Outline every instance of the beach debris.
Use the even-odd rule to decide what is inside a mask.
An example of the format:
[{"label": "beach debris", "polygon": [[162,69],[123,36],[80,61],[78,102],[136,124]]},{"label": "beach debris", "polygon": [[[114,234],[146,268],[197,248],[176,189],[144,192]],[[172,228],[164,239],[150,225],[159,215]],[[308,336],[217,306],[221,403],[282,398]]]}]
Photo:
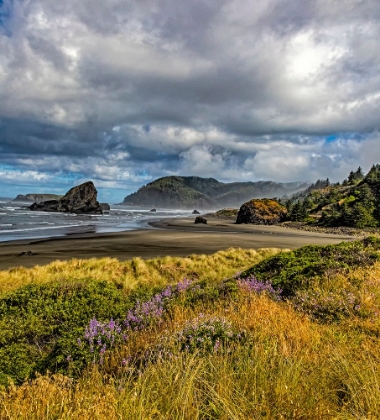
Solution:
[{"label": "beach debris", "polygon": [[198,224],[207,224],[207,219],[204,218],[200,216],[198,216],[195,218],[195,222],[193,223]]},{"label": "beach debris", "polygon": [[23,251],[17,256],[22,256],[26,255],[31,256],[33,255],[32,251],[28,250],[29,251]]}]

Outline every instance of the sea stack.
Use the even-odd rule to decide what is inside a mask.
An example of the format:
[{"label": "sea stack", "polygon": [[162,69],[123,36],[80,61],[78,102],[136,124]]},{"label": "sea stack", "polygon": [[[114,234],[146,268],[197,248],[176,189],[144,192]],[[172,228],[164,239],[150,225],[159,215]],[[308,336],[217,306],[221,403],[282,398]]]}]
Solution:
[{"label": "sea stack", "polygon": [[63,197],[58,200],[50,200],[32,204],[29,208],[31,210],[38,211],[61,212],[65,212],[81,214],[102,214],[102,208],[97,199],[97,191],[92,181],[88,181],[78,186],[71,188]]}]

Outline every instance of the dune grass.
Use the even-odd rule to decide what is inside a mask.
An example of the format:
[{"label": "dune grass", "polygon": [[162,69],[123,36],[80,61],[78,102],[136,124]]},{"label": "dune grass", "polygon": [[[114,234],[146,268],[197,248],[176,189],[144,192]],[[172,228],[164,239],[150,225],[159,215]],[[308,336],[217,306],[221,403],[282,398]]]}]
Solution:
[{"label": "dune grass", "polygon": [[202,279],[209,281],[228,277],[257,263],[261,260],[284,250],[272,248],[253,250],[231,248],[211,255],[192,255],[186,258],[172,257],[167,257],[144,260],[138,257],[122,262],[113,258],[90,259],[86,260],[75,259],[68,261],[56,261],[47,265],[30,268],[18,267],[0,272],[0,296],[7,292],[11,291],[28,284],[40,284],[54,281],[81,280],[89,279],[113,282],[116,286],[128,291],[134,289],[137,285],[146,284],[156,286],[162,286],[171,282],[177,282],[185,277]]},{"label": "dune grass", "polygon": [[[357,241],[354,249],[361,263],[354,264],[345,246],[333,248],[302,248],[296,256],[284,254],[259,262],[269,251],[250,255],[255,260],[247,275],[257,272],[264,281],[271,281],[271,275],[278,288],[288,283],[291,276],[297,276],[297,286],[290,289],[292,293],[281,300],[266,287],[247,287],[252,283],[244,283],[244,272],[250,264],[236,258],[234,249],[208,257],[192,257],[188,259],[171,259],[171,265],[178,267],[178,277],[171,276],[170,271],[158,270],[164,259],[154,260],[136,270],[127,284],[116,282],[117,263],[106,268],[107,278],[98,277],[95,284],[109,284],[112,290],[119,290],[126,298],[147,284],[156,291],[168,284],[176,284],[171,295],[166,288],[159,296],[168,296],[164,310],[141,328],[129,328],[126,340],[106,351],[102,363],[91,353],[95,362],[79,373],[68,369],[66,374],[48,373],[18,385],[11,385],[0,392],[0,419],[15,419],[227,419],[380,419],[380,265],[377,245]],[[323,260],[321,270],[316,270],[316,256],[319,252],[336,261],[337,254],[342,257],[340,267]],[[61,275],[44,278],[46,289],[64,283]],[[196,272],[195,267],[206,272],[194,277],[194,282],[180,283],[182,279]],[[138,297],[156,303],[158,295],[152,293]],[[222,280],[237,271],[243,271],[241,279]],[[18,291],[8,289],[4,296],[13,296]],[[217,268],[221,259],[227,263],[225,268]],[[282,263],[289,276],[277,269]],[[312,258],[311,271],[304,270]],[[307,279],[299,282],[302,271]],[[47,270],[49,266],[30,270]],[[134,309],[133,318],[140,312]],[[154,278],[148,278],[150,269]],[[90,277],[87,271],[82,279]],[[347,255],[350,265],[344,262]],[[130,261],[128,268],[134,270]]]}]

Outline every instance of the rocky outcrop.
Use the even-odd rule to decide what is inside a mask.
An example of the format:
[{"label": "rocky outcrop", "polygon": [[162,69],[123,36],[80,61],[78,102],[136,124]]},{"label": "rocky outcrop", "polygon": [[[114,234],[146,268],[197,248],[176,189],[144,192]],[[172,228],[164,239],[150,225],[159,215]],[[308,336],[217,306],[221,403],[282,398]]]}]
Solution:
[{"label": "rocky outcrop", "polygon": [[65,212],[81,214],[102,214],[102,208],[97,199],[97,191],[92,181],[89,181],[73,188],[68,191],[63,197],[58,200],[50,200],[32,204],[29,208],[30,210],[56,212]]},{"label": "rocky outcrop", "polygon": [[195,209],[192,213],[193,214],[200,214],[200,212]]},{"label": "rocky outcrop", "polygon": [[204,218],[200,216],[198,216],[195,218],[195,222],[193,223],[198,224],[207,224],[207,220]]},{"label": "rocky outcrop", "polygon": [[248,223],[263,225],[271,225],[276,224],[281,222],[285,219],[286,213],[286,207],[283,206],[275,200],[269,199],[253,199],[243,204],[240,208],[236,221],[237,224]]},{"label": "rocky outcrop", "polygon": [[11,201],[15,202],[19,202],[17,201],[24,202],[28,202],[26,201],[33,202],[39,202],[51,200],[59,200],[62,196],[63,195],[49,194],[28,194],[24,195],[22,194],[18,194],[16,198]]}]

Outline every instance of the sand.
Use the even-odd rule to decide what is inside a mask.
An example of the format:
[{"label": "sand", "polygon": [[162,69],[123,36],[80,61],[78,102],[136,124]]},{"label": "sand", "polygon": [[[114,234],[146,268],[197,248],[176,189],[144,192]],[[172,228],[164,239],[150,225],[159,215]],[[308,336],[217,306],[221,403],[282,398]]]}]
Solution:
[{"label": "sand", "polygon": [[[247,249],[272,248],[287,248],[292,249],[311,244],[321,245],[338,243],[344,240],[354,240],[348,236],[309,232],[274,226],[237,225],[230,220],[209,220],[207,225],[194,225],[194,217],[186,218],[167,219],[151,223],[152,228],[123,232],[99,234],[76,234],[64,237],[58,237],[43,239],[11,241],[0,243],[0,271],[19,266],[29,267],[46,264],[56,260],[69,260],[74,258],[85,259],[91,258],[110,257],[116,258],[122,261],[137,257],[147,259],[162,256],[187,256],[193,254],[209,254],[232,247],[239,247]],[[19,255],[30,250],[32,255]]]}]

